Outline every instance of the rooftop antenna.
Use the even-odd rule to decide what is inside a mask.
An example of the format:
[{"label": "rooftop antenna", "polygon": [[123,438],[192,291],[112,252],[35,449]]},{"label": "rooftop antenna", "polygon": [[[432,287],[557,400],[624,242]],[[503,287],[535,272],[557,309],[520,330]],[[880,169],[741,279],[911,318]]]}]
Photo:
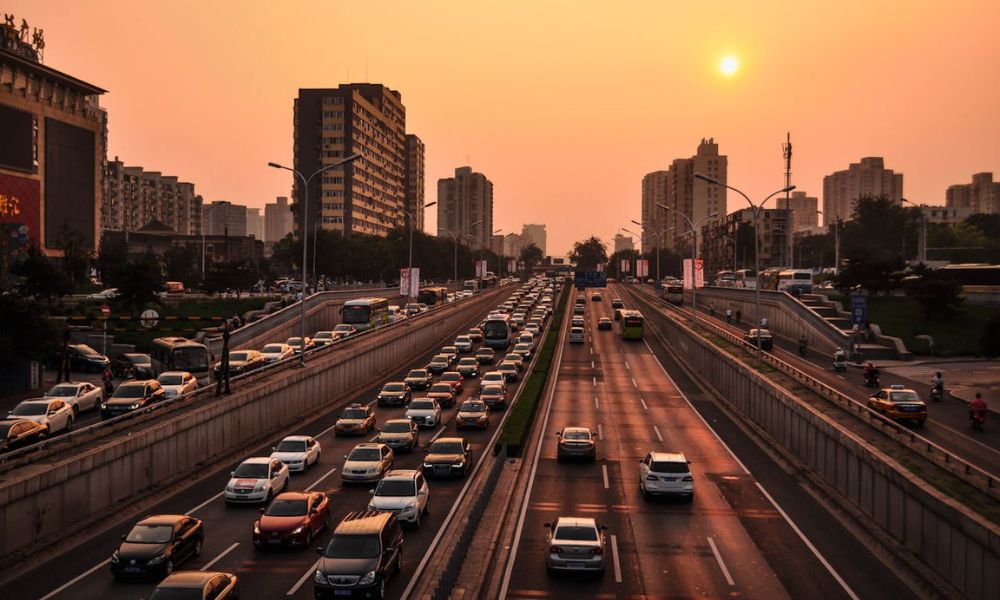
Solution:
[{"label": "rooftop antenna", "polygon": [[[791,186],[791,173],[792,145],[790,139],[790,132],[786,132],[786,143],[782,146],[785,165],[785,184],[786,188]],[[791,221],[787,224],[788,244],[788,261],[781,261],[794,269],[794,215],[792,210],[788,220]],[[790,190],[785,191],[785,200],[784,209],[790,209]]]}]

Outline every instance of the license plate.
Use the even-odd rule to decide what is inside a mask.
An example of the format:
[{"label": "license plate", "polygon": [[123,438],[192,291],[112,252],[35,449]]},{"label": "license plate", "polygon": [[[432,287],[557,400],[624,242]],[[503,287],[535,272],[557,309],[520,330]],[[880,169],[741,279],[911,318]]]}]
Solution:
[{"label": "license plate", "polygon": [[269,539],[268,542],[270,544],[280,544],[282,540],[278,539]]},{"label": "license plate", "polygon": [[349,596],[353,595],[351,590],[339,589],[335,589],[334,592],[334,596]]},{"label": "license plate", "polygon": [[138,567],[126,567],[122,570],[127,573],[137,573],[142,571],[142,569]]},{"label": "license plate", "polygon": [[570,568],[584,568],[585,564],[581,561],[568,561],[567,563],[567,567]]}]

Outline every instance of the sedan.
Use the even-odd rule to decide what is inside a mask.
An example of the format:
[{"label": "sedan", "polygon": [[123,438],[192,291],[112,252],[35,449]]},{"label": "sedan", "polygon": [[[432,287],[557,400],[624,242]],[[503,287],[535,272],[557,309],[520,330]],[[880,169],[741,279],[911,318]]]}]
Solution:
[{"label": "sedan", "polygon": [[482,347],[477,350],[475,354],[475,359],[481,364],[492,364],[495,359],[495,352],[490,348],[486,347]]},{"label": "sedan", "polygon": [[403,419],[393,419],[386,421],[379,430],[379,434],[376,440],[390,447],[395,451],[400,450],[413,451],[419,444],[419,429],[416,423],[407,417]]},{"label": "sedan", "polygon": [[272,447],[270,458],[279,460],[287,466],[289,470],[303,472],[310,466],[319,462],[321,453],[321,446],[319,442],[310,436],[288,436],[281,440],[277,446]]},{"label": "sedan", "polygon": [[110,562],[111,572],[115,578],[138,577],[162,577],[169,576],[177,566],[185,561],[199,556],[204,542],[204,528],[201,520],[190,516],[167,514],[147,517],[138,522],[127,534],[121,537],[122,542],[118,549],[112,554]]},{"label": "sedan", "polygon": [[532,345],[528,343],[518,343],[513,347],[512,351],[519,354],[523,357],[525,361],[530,361],[533,351]]},{"label": "sedan", "polygon": [[198,386],[197,380],[191,373],[184,371],[169,371],[161,374],[157,379],[165,393],[165,397],[170,398],[184,394],[196,390]]},{"label": "sedan", "polygon": [[[291,337],[286,340],[285,344],[292,348],[293,352],[296,354],[302,353],[303,342],[301,337]],[[306,353],[316,347],[311,338],[305,337],[304,346]]]},{"label": "sedan", "polygon": [[557,449],[557,460],[561,460],[569,458],[583,458],[593,463],[596,459],[596,437],[590,429],[586,427],[567,427],[556,434],[559,438]]},{"label": "sedan", "polygon": [[110,363],[109,359],[86,344],[70,345],[67,348],[67,357],[69,364],[71,370],[87,372],[99,372],[104,370]]},{"label": "sedan", "polygon": [[491,371],[484,374],[481,379],[481,385],[494,384],[500,385],[506,391],[506,376],[499,371]]},{"label": "sedan", "polygon": [[454,388],[456,395],[462,392],[464,388],[463,377],[461,373],[457,371],[447,371],[442,373],[438,381],[440,383],[449,383]]},{"label": "sedan", "polygon": [[126,353],[116,356],[110,363],[111,372],[113,376],[124,379],[130,379],[134,378],[143,379],[149,379],[155,377],[151,362],[152,360],[149,354],[135,353]]},{"label": "sedan", "polygon": [[483,333],[481,329],[477,328],[473,328],[467,331],[467,335],[471,338],[474,343],[479,343],[483,341]]},{"label": "sedan", "polygon": [[433,398],[417,398],[412,400],[405,414],[406,417],[418,425],[425,427],[434,427],[441,422],[441,408]]},{"label": "sedan", "polygon": [[473,427],[481,429],[486,429],[489,425],[489,408],[483,400],[479,399],[470,399],[461,404],[456,415],[455,423],[457,429],[469,427]]},{"label": "sedan", "polygon": [[432,381],[432,374],[426,369],[423,368],[410,370],[404,380],[404,382],[414,390],[420,390],[427,389]]},{"label": "sedan", "polygon": [[897,384],[882,389],[868,398],[868,407],[888,418],[899,421],[912,421],[918,426],[923,426],[927,418],[927,407],[916,392],[901,385]]},{"label": "sedan", "polygon": [[[229,372],[230,376],[251,372],[264,366],[265,362],[265,357],[261,352],[254,350],[236,350],[229,353]],[[217,380],[221,378],[221,361],[217,361],[214,366],[214,372]]]},{"label": "sedan", "polygon": [[585,321],[583,317],[573,317],[571,321],[571,327],[585,327]]},{"label": "sedan", "polygon": [[35,443],[44,439],[47,435],[47,427],[40,423],[24,418],[8,418],[0,420],[0,452],[4,452]]},{"label": "sedan", "polygon": [[357,333],[357,329],[353,326],[349,324],[342,324],[344,323],[336,325],[333,332],[336,336],[336,339],[341,339],[353,335]]},{"label": "sedan", "polygon": [[158,381],[154,379],[150,379],[143,381],[128,381],[120,384],[111,397],[101,404],[101,419],[109,419],[130,412],[147,408],[165,398],[165,393]]},{"label": "sedan", "polygon": [[265,508],[261,510],[261,515],[253,526],[253,543],[256,548],[277,547],[286,546],[307,548],[312,546],[313,538],[329,526],[329,501],[326,494],[319,492],[286,492],[280,494]]},{"label": "sedan", "polygon": [[89,300],[106,301],[115,299],[118,295],[118,288],[107,288],[97,292],[86,295],[86,299]]},{"label": "sedan", "polygon": [[62,431],[69,431],[72,425],[74,417],[72,406],[60,399],[48,399],[44,398],[22,401],[7,415],[7,419],[27,419],[45,426],[49,436]]},{"label": "sedan", "polygon": [[503,361],[497,368],[498,371],[502,373],[508,382],[515,381],[517,380],[519,370],[517,364],[509,361]]},{"label": "sedan", "polygon": [[238,579],[236,575],[221,572],[201,571],[181,571],[173,574],[164,579],[149,596],[148,600],[176,600],[181,597],[187,600],[237,600],[239,596]]},{"label": "sedan", "polygon": [[317,331],[312,338],[313,343],[317,345],[326,345],[331,344],[337,339],[337,335],[332,331]]},{"label": "sedan", "polygon": [[612,320],[608,317],[601,317],[598,322],[598,330],[611,330],[613,326]]},{"label": "sedan", "polygon": [[431,360],[426,367],[428,371],[434,374],[440,374],[447,370],[451,365],[452,361],[449,355],[445,354],[436,354]]},{"label": "sedan", "polygon": [[422,464],[424,474],[429,477],[456,476],[465,477],[471,469],[472,457],[471,444],[462,438],[452,437],[441,437],[432,443]]},{"label": "sedan", "polygon": [[459,352],[457,347],[453,345],[442,347],[439,354],[443,354],[448,355],[451,361],[454,362],[458,360],[459,356]]},{"label": "sedan", "polygon": [[479,364],[476,358],[472,357],[467,357],[460,359],[456,370],[464,377],[471,378],[478,377],[479,373]]},{"label": "sedan", "polygon": [[359,403],[352,403],[343,411],[335,423],[334,428],[334,432],[335,436],[347,434],[365,435],[375,429],[376,419],[374,412],[369,406]]},{"label": "sedan", "polygon": [[505,389],[498,385],[494,384],[489,384],[481,387],[479,398],[491,408],[505,408],[507,403],[506,398],[506,393]]},{"label": "sedan", "polygon": [[384,384],[377,397],[377,403],[379,407],[388,405],[397,406],[405,406],[411,400],[412,394],[411,387],[404,382],[388,382]]},{"label": "sedan", "polygon": [[350,454],[345,456],[345,462],[341,472],[342,483],[357,482],[367,482],[378,481],[385,473],[391,469],[394,458],[393,450],[385,444],[379,443],[367,442],[356,445]]},{"label": "sedan", "polygon": [[594,518],[572,517],[560,517],[553,523],[545,523],[545,527],[550,530],[547,538],[548,548],[547,571],[582,571],[603,572],[606,546],[605,533],[607,526],[598,524]]},{"label": "sedan", "polygon": [[456,393],[453,386],[448,383],[439,383],[432,384],[426,396],[436,401],[443,409],[454,405],[456,398]]},{"label": "sedan", "polygon": [[286,359],[293,356],[294,351],[289,345],[282,343],[271,343],[264,346],[261,350],[265,363],[270,364]]},{"label": "sedan", "polygon": [[770,351],[773,349],[773,340],[772,335],[768,329],[758,329],[754,328],[749,330],[744,336],[744,341],[749,344],[756,346],[759,340],[761,350]]},{"label": "sedan", "polygon": [[524,366],[524,358],[519,354],[511,352],[505,355],[501,361],[501,363],[506,362],[511,362],[517,365],[519,370],[523,370]]},{"label": "sedan", "polygon": [[287,465],[276,459],[268,457],[253,457],[245,460],[233,471],[224,491],[224,499],[227,504],[242,503],[269,503],[275,495],[286,490],[289,484],[289,471]]},{"label": "sedan", "polygon": [[44,396],[46,398],[63,400],[72,406],[74,415],[86,410],[97,409],[103,400],[103,390],[88,382],[68,382],[54,385]]},{"label": "sedan", "polygon": [[473,351],[474,344],[472,338],[468,335],[461,335],[456,337],[453,344],[457,349],[459,353],[469,353]]}]

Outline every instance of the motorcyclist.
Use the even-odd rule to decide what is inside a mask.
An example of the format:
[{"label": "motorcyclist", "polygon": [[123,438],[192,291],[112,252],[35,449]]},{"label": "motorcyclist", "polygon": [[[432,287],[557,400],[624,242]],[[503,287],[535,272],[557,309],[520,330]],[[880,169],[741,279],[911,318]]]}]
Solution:
[{"label": "motorcyclist", "polygon": [[969,404],[969,412],[970,420],[975,420],[977,416],[985,417],[987,410],[986,402],[982,399],[981,394],[977,392],[975,395],[975,399]]},{"label": "motorcyclist", "polygon": [[846,362],[846,354],[842,349],[838,347],[835,351],[833,355],[833,360],[835,363]]},{"label": "motorcyclist", "polygon": [[942,373],[938,371],[935,376],[931,383],[932,391],[943,394],[944,383]]},{"label": "motorcyclist", "polygon": [[874,384],[877,379],[879,373],[878,370],[872,362],[868,362],[864,368],[864,375],[866,383]]}]

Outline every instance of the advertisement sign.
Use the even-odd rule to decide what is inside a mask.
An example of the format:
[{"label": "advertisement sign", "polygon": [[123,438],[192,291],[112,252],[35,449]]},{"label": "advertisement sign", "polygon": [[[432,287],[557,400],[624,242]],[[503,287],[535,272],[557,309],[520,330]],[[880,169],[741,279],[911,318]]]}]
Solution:
[{"label": "advertisement sign", "polygon": [[420,271],[419,267],[414,267],[411,271],[409,279],[410,288],[409,289],[409,297],[414,298],[418,296],[420,285]]},{"label": "advertisement sign", "polygon": [[630,272],[630,260],[626,258],[620,259],[620,272],[625,273]]},{"label": "advertisement sign", "polygon": [[481,278],[486,277],[487,269],[487,261],[483,260],[478,260],[475,264],[476,277]]},{"label": "advertisement sign", "polygon": [[419,268],[414,267],[412,270],[404,268],[400,269],[400,287],[399,292],[400,296],[417,297],[419,289]]},{"label": "advertisement sign", "polygon": [[7,252],[11,255],[15,255],[21,251],[26,250],[29,245],[39,246],[40,218],[40,182],[29,178],[0,174],[0,232],[5,238]]},{"label": "advertisement sign", "polygon": [[410,288],[409,279],[409,268],[400,268],[400,279],[399,296],[407,296]]},{"label": "advertisement sign", "polygon": [[[684,289],[692,289],[692,263],[691,259],[684,259],[683,264],[683,283]],[[699,288],[704,287],[704,260],[698,259],[695,264],[694,274],[695,278],[695,284]]]},{"label": "advertisement sign", "polygon": [[515,259],[511,259],[509,260],[508,261],[507,270],[510,274],[511,273],[515,272],[517,269],[517,262]]},{"label": "advertisement sign", "polygon": [[637,259],[637,277],[647,277],[649,274],[649,261],[646,259]]}]

